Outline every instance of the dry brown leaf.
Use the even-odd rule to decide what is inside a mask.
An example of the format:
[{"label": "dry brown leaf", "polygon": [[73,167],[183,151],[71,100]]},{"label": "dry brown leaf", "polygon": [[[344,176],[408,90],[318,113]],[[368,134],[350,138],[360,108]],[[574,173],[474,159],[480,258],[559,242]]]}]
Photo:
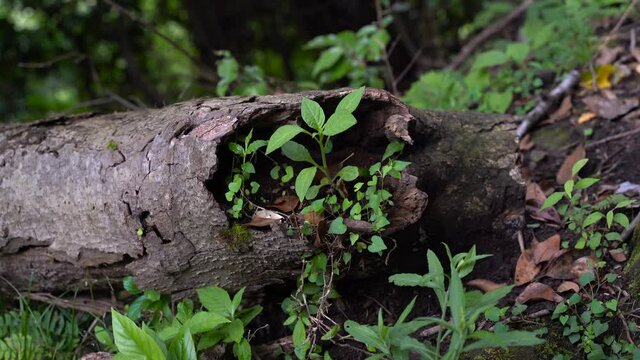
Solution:
[{"label": "dry brown leaf", "polygon": [[597,58],[595,62],[596,66],[600,66],[613,63],[618,57],[621,54],[625,51],[625,47],[619,45],[612,48],[608,47],[602,47],[600,53]]},{"label": "dry brown leaf", "polygon": [[585,256],[575,260],[572,265],[570,272],[574,279],[579,279],[581,274],[589,272],[593,272],[597,259],[591,256]]},{"label": "dry brown leaf", "polygon": [[595,113],[600,117],[609,120],[616,118],[627,113],[638,106],[639,103],[637,98],[627,98],[621,99],[614,96],[608,97],[597,95],[592,96],[589,96],[582,99],[583,102],[591,112],[585,113],[578,119],[578,123],[581,124],[592,119],[595,115],[592,116],[582,121],[581,120],[585,115]]},{"label": "dry brown leaf", "polygon": [[526,195],[525,199],[527,204],[534,206],[541,206],[547,198],[545,194],[541,188],[540,185],[534,182],[529,182],[527,186]]},{"label": "dry brown leaf", "polygon": [[273,203],[272,206],[283,212],[287,213],[292,211],[299,205],[299,200],[297,196],[289,195],[286,195],[276,198]]},{"label": "dry brown leaf", "polygon": [[566,292],[571,290],[572,291],[576,293],[579,292],[579,286],[577,283],[570,281],[564,281],[558,286],[557,291],[557,292],[561,293]]},{"label": "dry brown leaf", "polygon": [[532,140],[530,134],[527,134],[520,140],[519,145],[519,150],[522,151],[527,151],[532,149],[535,145],[535,144]]},{"label": "dry brown leaf", "polygon": [[504,283],[496,283],[492,281],[484,279],[475,279],[468,282],[467,281],[467,285],[476,287],[480,289],[485,292],[489,292],[502,287],[506,286],[506,284]]},{"label": "dry brown leaf", "polygon": [[536,282],[528,285],[521,293],[516,299],[515,302],[519,304],[525,303],[532,300],[546,300],[550,301],[559,302],[564,301],[564,298],[556,293],[552,288],[545,284]]},{"label": "dry brown leaf", "polygon": [[317,213],[313,211],[310,211],[303,215],[305,220],[310,224],[314,226],[316,226],[324,219],[322,216]]},{"label": "dry brown leaf", "polygon": [[575,163],[580,160],[586,157],[586,153],[583,145],[581,144],[575,148],[573,152],[566,157],[559,170],[556,176],[556,182],[561,185],[572,178],[572,168]]},{"label": "dry brown leaf", "polygon": [[627,258],[624,250],[622,249],[609,249],[609,253],[612,258],[617,262],[622,262],[626,261]]},{"label": "dry brown leaf", "polygon": [[560,249],[560,245],[561,239],[559,233],[550,237],[544,241],[540,242],[534,239],[532,242],[531,250],[532,250],[534,262],[538,264],[542,262],[549,261],[554,258],[554,256]]},{"label": "dry brown leaf", "polygon": [[632,55],[635,59],[636,61],[640,62],[640,49],[635,47],[631,49],[630,50],[630,51]]},{"label": "dry brown leaf", "polygon": [[587,112],[582,114],[581,114],[577,120],[578,124],[583,124],[594,119],[596,116],[596,114],[592,112]]},{"label": "dry brown leaf", "polygon": [[526,205],[525,209],[531,218],[541,221],[546,222],[551,222],[557,224],[561,224],[562,220],[560,216],[557,212],[553,207],[541,211],[539,206]]},{"label": "dry brown leaf", "polygon": [[262,209],[264,210],[257,210],[252,217],[251,221],[245,225],[252,227],[266,227],[272,224],[282,222],[283,216],[275,212],[268,210]]},{"label": "dry brown leaf", "polygon": [[515,286],[519,286],[531,282],[536,276],[540,270],[540,266],[536,264],[533,260],[532,250],[528,249],[521,253],[521,254],[517,261],[514,279]]},{"label": "dry brown leaf", "polygon": [[556,260],[551,261],[545,272],[545,275],[555,279],[568,280],[578,280],[581,274],[588,272],[593,272],[597,260],[591,256],[585,256],[575,259],[575,256],[580,256],[575,252],[570,252],[560,255]]},{"label": "dry brown leaf", "polygon": [[572,108],[572,103],[571,96],[565,96],[557,110],[552,113],[549,117],[549,122],[554,123],[559,120],[563,118],[569,114]]}]

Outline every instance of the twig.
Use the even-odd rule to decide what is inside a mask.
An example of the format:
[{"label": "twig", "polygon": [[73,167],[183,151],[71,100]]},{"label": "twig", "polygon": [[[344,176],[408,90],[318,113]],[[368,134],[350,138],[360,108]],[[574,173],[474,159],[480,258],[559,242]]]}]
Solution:
[{"label": "twig", "polygon": [[525,0],[524,2],[514,9],[512,11],[499,21],[487,27],[463,46],[461,50],[448,67],[448,69],[456,69],[479,47],[501,31],[513,21],[523,14],[527,9],[536,0]]},{"label": "twig", "polygon": [[636,6],[637,0],[632,0],[621,17],[616,24],[613,29],[609,32],[609,36],[615,33],[619,30],[621,26],[628,17],[631,10],[633,8]]},{"label": "twig", "polygon": [[535,108],[524,117],[516,132],[517,139],[521,139],[525,135],[536,125],[555,103],[577,84],[580,78],[580,73],[578,70],[574,69],[566,76],[560,84],[550,91],[546,98],[538,103]]},{"label": "twig", "polygon": [[637,128],[630,131],[621,133],[604,138],[590,143],[585,146],[586,149],[591,149],[598,146],[606,143],[611,141],[620,139],[634,135],[640,133],[640,127]]},{"label": "twig", "polygon": [[47,68],[51,67],[57,63],[70,59],[74,59],[74,62],[78,63],[79,62],[86,58],[86,55],[80,54],[74,51],[54,57],[53,59],[43,62],[22,62],[18,63],[18,67],[32,69],[40,69]]},{"label": "twig", "polygon": [[621,234],[621,241],[624,242],[630,238],[633,233],[635,229],[640,223],[640,212],[639,212],[630,223],[628,228],[624,230]]},{"label": "twig", "polygon": [[631,345],[632,343],[635,349],[637,346],[633,340],[632,336],[631,336],[629,328],[625,319],[622,314],[618,314],[618,317],[621,321],[626,334],[627,339]]},{"label": "twig", "polygon": [[398,86],[396,85],[406,76],[409,71],[420,57],[422,53],[423,49],[424,48],[420,48],[413,56],[409,63],[408,63],[400,74],[395,78],[394,82],[394,86]]}]

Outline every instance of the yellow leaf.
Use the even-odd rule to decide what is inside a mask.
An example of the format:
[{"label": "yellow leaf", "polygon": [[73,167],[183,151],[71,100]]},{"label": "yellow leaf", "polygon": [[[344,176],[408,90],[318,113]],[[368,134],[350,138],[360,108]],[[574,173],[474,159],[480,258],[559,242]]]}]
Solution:
[{"label": "yellow leaf", "polygon": [[578,119],[578,123],[581,124],[585,123],[595,118],[596,116],[596,114],[592,112],[587,112],[580,115],[580,117]]},{"label": "yellow leaf", "polygon": [[[597,88],[602,89],[606,89],[611,88],[610,76],[614,73],[616,69],[614,65],[608,64],[606,65],[598,66],[595,68],[596,80],[596,84]],[[581,86],[590,90],[593,86],[593,79],[592,74],[589,70],[581,75]]]}]

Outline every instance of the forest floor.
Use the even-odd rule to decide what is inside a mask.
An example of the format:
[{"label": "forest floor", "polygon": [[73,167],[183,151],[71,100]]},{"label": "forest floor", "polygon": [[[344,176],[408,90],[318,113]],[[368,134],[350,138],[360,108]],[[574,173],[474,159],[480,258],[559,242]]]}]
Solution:
[{"label": "forest floor", "polygon": [[[526,199],[522,206],[525,222],[522,232],[514,237],[514,246],[491,255],[500,257],[503,265],[498,268],[480,267],[469,277],[482,280],[476,285],[483,290],[506,284],[518,285],[501,304],[513,310],[514,306],[527,309],[509,319],[514,327],[533,328],[547,326],[563,334],[555,346],[547,345],[542,351],[525,351],[525,359],[551,358],[565,352],[565,358],[587,358],[584,348],[587,330],[571,330],[568,325],[550,319],[557,306],[577,293],[587,308],[592,310],[593,322],[601,315],[612,317],[608,330],[628,343],[637,344],[640,337],[636,324],[640,318],[640,306],[636,305],[637,281],[632,270],[625,272],[625,266],[638,238],[629,231],[622,231],[622,240],[613,237],[609,240],[604,237],[607,230],[606,212],[612,206],[600,208],[597,204],[615,194],[622,194],[636,201],[620,210],[632,222],[631,229],[637,224],[640,192],[640,48],[636,47],[635,29],[638,24],[629,24],[602,34],[609,39],[593,57],[590,73],[584,74],[577,80],[577,85],[570,89],[551,106],[536,127],[520,140],[518,150],[521,155],[522,172],[528,182]],[[412,299],[418,297],[412,314],[438,314],[437,302],[430,289],[396,287],[387,282],[388,273],[378,277],[359,282],[355,287],[348,281],[338,282],[337,289],[342,296],[331,311],[337,322],[348,319],[370,324],[376,323],[378,309],[383,309],[386,321],[393,322]],[[564,191],[566,181],[573,179],[574,185],[581,178],[594,178],[600,181],[585,189],[578,197],[575,208],[584,213],[575,216],[580,220],[594,212],[602,212],[603,218],[591,227],[585,227],[587,238],[580,244],[580,229],[573,231],[566,228],[571,219],[569,214],[561,216],[556,209],[561,203],[544,211],[539,208],[554,191]],[[331,352],[340,353],[339,358],[361,358],[362,354],[355,349],[337,348]],[[522,354],[512,351],[497,354],[480,354],[479,358],[522,358]],[[589,160],[576,177],[571,174],[571,168],[583,157]],[[422,330],[420,340],[433,340],[434,332]],[[606,314],[599,311],[593,301],[615,311]],[[490,329],[495,322],[485,320],[478,324],[479,328]],[[584,273],[592,273],[597,278],[587,286]],[[616,220],[610,220],[612,229],[623,230]],[[605,338],[603,347],[610,346],[613,342]]]}]

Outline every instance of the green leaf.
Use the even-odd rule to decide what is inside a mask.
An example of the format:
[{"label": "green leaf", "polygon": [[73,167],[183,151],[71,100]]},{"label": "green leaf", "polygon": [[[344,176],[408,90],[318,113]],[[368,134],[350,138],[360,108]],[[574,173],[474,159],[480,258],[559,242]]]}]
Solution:
[{"label": "green leaf", "polygon": [[293,161],[301,162],[304,161],[311,163],[313,163],[313,160],[308,150],[302,145],[293,141],[289,141],[282,146],[282,152],[285,156]]},{"label": "green leaf", "polygon": [[576,183],[574,189],[579,190],[585,189],[590,187],[599,181],[599,179],[593,178],[583,178]]},{"label": "green leaf", "polygon": [[335,113],[330,116],[325,125],[323,130],[323,134],[327,136],[331,136],[339,134],[347,130],[353,126],[358,122],[353,115],[347,111],[338,109]]},{"label": "green leaf", "polygon": [[599,300],[593,300],[589,305],[590,310],[592,311],[594,315],[598,315],[602,314],[605,310],[605,308]]},{"label": "green leaf", "polygon": [[236,319],[224,327],[227,335],[227,339],[236,343],[238,343],[242,340],[244,333],[244,327],[243,323],[240,319]]},{"label": "green leaf", "polygon": [[112,321],[114,341],[119,352],[128,357],[155,359],[161,360],[166,358],[165,355],[152,337],[136,326],[134,322],[125,316],[119,314],[116,310],[112,309]]},{"label": "green leaf", "polygon": [[355,180],[359,175],[359,171],[357,167],[355,166],[345,166],[340,170],[336,176],[347,182]]},{"label": "green leaf", "polygon": [[485,94],[483,98],[482,109],[480,110],[499,113],[504,113],[508,110],[511,103],[513,99],[513,93],[508,90],[502,92],[492,91]]},{"label": "green leaf", "polygon": [[398,153],[402,151],[405,145],[404,143],[395,141],[394,142],[390,142],[387,146],[383,155],[382,160],[383,161],[396,153]]},{"label": "green leaf", "polygon": [[207,287],[205,288],[197,289],[198,298],[204,307],[212,313],[217,314],[231,320],[232,308],[232,304],[228,292],[219,287]]},{"label": "green leaf", "polygon": [[116,348],[110,333],[103,327],[99,326],[95,326],[94,330],[94,334],[99,343],[103,345],[109,350],[116,350]]},{"label": "green leaf", "polygon": [[268,141],[267,147],[266,154],[269,154],[275,150],[276,150],[295,137],[295,136],[304,131],[300,126],[296,125],[284,125],[280,127],[273,133]]},{"label": "green leaf", "polygon": [[124,289],[132,295],[137,295],[142,293],[135,283],[135,282],[132,276],[126,276],[123,280],[123,285]]},{"label": "green leaf", "polygon": [[546,340],[538,338],[536,333],[527,331],[522,331],[490,332],[482,330],[474,331],[470,336],[471,338],[478,339],[478,341],[472,343],[463,348],[463,352],[467,352],[483,348],[498,347],[506,348],[513,346],[531,346],[541,344]]},{"label": "green leaf", "polygon": [[561,192],[554,192],[546,199],[540,209],[540,210],[544,210],[553,206],[556,204],[563,198],[564,194]]},{"label": "green leaf", "polygon": [[324,124],[325,120],[325,115],[323,110],[319,104],[311,99],[303,98],[301,105],[301,114],[303,119],[308,126],[318,131],[321,129]]},{"label": "green leaf", "polygon": [[585,158],[577,161],[572,167],[572,176],[576,176],[579,172],[586,164],[588,161],[589,160]]},{"label": "green leaf", "polygon": [[372,242],[367,248],[369,252],[375,253],[379,253],[387,249],[387,248],[383,240],[380,236],[376,235],[372,236],[371,241]]},{"label": "green leaf", "polygon": [[565,193],[566,193],[568,197],[570,197],[572,196],[572,192],[574,188],[574,182],[573,180],[569,180],[565,182],[564,187]]},{"label": "green leaf", "polygon": [[233,314],[231,315],[235,315],[235,313],[239,307],[245,290],[245,288],[243,287],[235,294],[232,300],[232,304]]},{"label": "green leaf", "polygon": [[613,222],[614,213],[611,209],[610,211],[608,211],[606,215],[607,227],[610,228],[612,226]]},{"label": "green leaf", "polygon": [[335,65],[340,58],[342,57],[343,53],[342,49],[338,47],[332,47],[327,50],[323,51],[318,59],[314,65],[312,72],[312,76],[315,77],[321,72]]},{"label": "green leaf", "polygon": [[309,167],[300,171],[296,179],[295,184],[295,188],[296,194],[301,202],[304,201],[306,195],[308,190],[312,183],[317,171],[317,167]]},{"label": "green leaf", "polygon": [[629,224],[630,225],[628,217],[624,214],[620,213],[616,213],[614,216],[614,221],[621,225],[622,227],[626,229],[629,228]]},{"label": "green leaf", "polygon": [[169,348],[169,360],[198,360],[196,351],[192,335],[187,328],[184,332],[183,336],[175,339],[172,343]]},{"label": "green leaf", "polygon": [[477,56],[473,64],[473,69],[481,69],[494,66],[500,65],[506,63],[510,58],[503,52],[499,50],[490,50],[477,55]]},{"label": "green leaf", "polygon": [[228,146],[229,150],[233,152],[234,154],[242,156],[244,153],[244,148],[240,145],[236,143],[229,143]]},{"label": "green leaf", "polygon": [[353,321],[349,320],[344,323],[345,331],[355,339],[360,342],[372,347],[385,353],[389,353],[389,349],[376,332],[369,326],[365,325],[361,325]]},{"label": "green leaf", "polygon": [[244,173],[251,174],[255,174],[255,168],[252,163],[248,162],[246,162],[241,165],[241,168]]},{"label": "green leaf", "polygon": [[517,42],[519,43],[509,43],[506,47],[505,53],[516,63],[521,63],[526,58],[530,51],[530,47],[527,43],[523,43]]},{"label": "green leaf", "polygon": [[294,171],[292,166],[288,165],[286,165],[285,168],[285,174],[281,177],[281,181],[284,183],[286,183],[290,181],[292,179],[294,175]]},{"label": "green leaf", "polygon": [[192,334],[197,334],[210,331],[223,324],[231,322],[228,319],[217,313],[204,311],[198,312],[185,323],[184,327],[188,328]]},{"label": "green leaf", "polygon": [[599,212],[590,213],[584,221],[582,227],[585,228],[591,225],[600,221],[604,216],[605,215]]},{"label": "green leaf", "polygon": [[234,353],[238,359],[239,360],[250,360],[252,355],[251,347],[247,339],[243,338],[240,343],[239,343],[235,346],[234,347]]},{"label": "green leaf", "polygon": [[295,350],[297,356],[302,359],[305,356],[300,356],[301,354],[305,354],[307,346],[305,346],[306,340],[306,334],[305,327],[301,319],[298,319],[294,328],[292,337]]},{"label": "green leaf", "polygon": [[346,96],[341,100],[337,106],[336,110],[344,110],[350,113],[352,113],[358,106],[364,93],[365,87],[363,86],[346,95]]},{"label": "green leaf", "polygon": [[346,233],[347,229],[347,226],[345,225],[342,217],[336,217],[331,223],[328,230],[328,233],[332,234],[336,234],[340,235]]}]

